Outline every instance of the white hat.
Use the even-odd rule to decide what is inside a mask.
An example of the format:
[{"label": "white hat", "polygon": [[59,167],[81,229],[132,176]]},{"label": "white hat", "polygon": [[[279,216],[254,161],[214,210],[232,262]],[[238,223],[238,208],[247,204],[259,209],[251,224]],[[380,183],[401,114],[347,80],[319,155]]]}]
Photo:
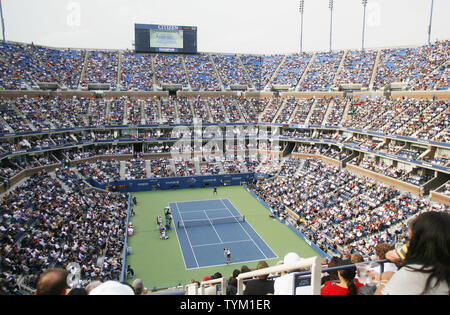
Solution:
[{"label": "white hat", "polygon": [[299,261],[303,259],[300,257],[295,253],[293,252],[289,252],[291,253],[286,254],[283,261],[285,265],[286,264],[293,263]]},{"label": "white hat", "polygon": [[107,281],[99,285],[90,291],[89,295],[134,295],[134,290],[130,287],[117,281]]}]

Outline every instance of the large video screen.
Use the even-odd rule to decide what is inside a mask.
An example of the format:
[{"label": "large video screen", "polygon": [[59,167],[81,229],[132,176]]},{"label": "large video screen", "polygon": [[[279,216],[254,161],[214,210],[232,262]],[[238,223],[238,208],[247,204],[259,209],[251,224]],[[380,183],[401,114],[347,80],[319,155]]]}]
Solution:
[{"label": "large video screen", "polygon": [[135,24],[135,48],[136,52],[156,52],[179,53],[185,53],[190,54],[197,53],[197,28],[190,26],[159,25],[151,24]]}]

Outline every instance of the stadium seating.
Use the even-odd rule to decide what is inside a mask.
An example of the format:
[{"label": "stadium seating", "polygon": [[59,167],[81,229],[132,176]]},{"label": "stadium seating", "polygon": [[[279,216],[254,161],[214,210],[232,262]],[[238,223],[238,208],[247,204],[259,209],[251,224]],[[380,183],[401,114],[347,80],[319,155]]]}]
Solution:
[{"label": "stadium seating", "polygon": [[[448,56],[449,40],[418,47],[268,55],[201,53],[195,55],[137,54],[132,51],[60,49],[21,43],[4,42],[0,43],[0,149],[1,211],[0,232],[1,246],[0,277],[9,294],[19,294],[19,288],[33,287],[36,274],[44,268],[64,266],[68,261],[77,262],[82,266],[82,282],[84,286],[95,278],[119,280],[123,271],[123,256],[128,201],[126,195],[93,189],[92,183],[107,184],[120,180],[151,179],[253,172],[268,175],[270,179],[249,184],[249,188],[269,206],[280,211],[316,246],[329,255],[361,253],[368,260],[373,260],[375,245],[380,242],[392,243],[407,236],[406,219],[423,211],[449,211],[450,198],[449,139]],[[208,141],[207,127],[216,128],[233,139],[224,145],[226,155],[208,159],[172,159],[169,154],[182,151],[179,140],[186,135],[192,152],[200,149],[191,146],[190,137],[204,135],[202,146]],[[339,92],[339,87],[346,84],[361,84],[365,94]],[[104,93],[88,92],[89,86],[98,83],[110,86]],[[278,154],[281,162],[277,165],[263,159],[268,152]],[[166,85],[182,85],[176,96],[164,90]],[[265,143],[276,138],[270,127],[280,128],[279,144]],[[40,83],[56,83],[59,89],[49,93]],[[248,86],[249,90],[243,93],[230,91],[232,85]],[[402,94],[395,94],[395,83],[404,84]],[[275,86],[289,86],[286,93],[279,95]],[[67,204],[75,206],[73,211],[67,211]],[[180,125],[186,128],[182,131],[173,128]],[[431,202],[422,195],[430,194]],[[242,160],[238,150],[245,154]],[[76,228],[77,236],[70,234]]]}]

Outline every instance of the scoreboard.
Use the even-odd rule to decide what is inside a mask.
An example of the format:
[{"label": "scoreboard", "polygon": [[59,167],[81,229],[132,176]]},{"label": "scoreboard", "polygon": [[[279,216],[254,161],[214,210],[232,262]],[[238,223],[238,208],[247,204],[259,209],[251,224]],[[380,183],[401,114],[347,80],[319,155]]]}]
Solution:
[{"label": "scoreboard", "polygon": [[138,53],[155,52],[178,53],[194,54],[197,53],[197,27],[193,26],[160,25],[151,24],[135,24],[135,51]]}]

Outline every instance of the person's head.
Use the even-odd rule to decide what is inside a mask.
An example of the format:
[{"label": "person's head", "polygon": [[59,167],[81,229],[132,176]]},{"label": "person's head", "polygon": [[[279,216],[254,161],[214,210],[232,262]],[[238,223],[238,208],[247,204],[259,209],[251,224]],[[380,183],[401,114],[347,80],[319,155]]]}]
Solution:
[{"label": "person's head", "polygon": [[41,274],[37,280],[36,285],[36,295],[62,295],[66,294],[66,291],[69,287],[67,282],[67,278],[70,273],[65,269],[55,268],[53,269],[49,269],[45,271]]},{"label": "person's head", "polygon": [[[296,263],[302,260],[302,259],[299,255],[294,252],[289,252],[284,256],[283,263],[285,265]],[[301,271],[301,269],[294,269],[290,270],[286,270],[285,273],[292,272]]]},{"label": "person's head", "polygon": [[[266,261],[259,261],[257,266],[256,269],[258,270],[263,269],[268,267],[268,265]],[[256,277],[259,279],[267,279],[268,275],[267,273],[267,275],[263,275]]]},{"label": "person's head", "polygon": [[214,273],[211,277],[211,281],[213,279],[218,279],[222,278],[222,274],[219,272]]},{"label": "person's head", "polygon": [[243,265],[242,267],[241,265],[241,273],[251,272],[249,271],[251,271],[249,267],[247,265]]},{"label": "person's head", "polygon": [[[337,256],[333,256],[330,260],[328,264],[328,268],[336,267],[341,265],[342,260],[341,258]],[[326,272],[328,273],[331,281],[340,279],[339,278],[338,275],[337,270],[331,270]]]},{"label": "person's head", "polygon": [[144,290],[144,284],[142,279],[135,279],[132,284],[132,286],[137,296],[143,294]]},{"label": "person's head", "polygon": [[109,280],[99,285],[95,288],[90,291],[88,295],[135,295],[135,293],[132,287],[128,284],[126,284],[116,281]]},{"label": "person's head", "polygon": [[379,260],[383,260],[386,259],[386,253],[395,248],[391,245],[386,243],[378,243],[375,248],[375,250],[377,257]]},{"label": "person's head", "polygon": [[364,259],[362,255],[360,254],[362,253],[354,253],[351,257],[351,262],[354,263],[364,262]]},{"label": "person's head", "polygon": [[[416,217],[412,224],[412,234],[405,259],[405,263],[410,269],[412,264],[416,264],[421,266],[417,271],[429,274],[423,293],[434,286],[436,286],[442,281],[446,281],[450,286],[450,266],[448,262],[450,261],[450,233],[447,232],[450,230],[450,214],[446,212],[439,212],[431,211],[423,213]],[[432,281],[433,277],[436,281]]]},{"label": "person's head", "polygon": [[418,216],[414,216],[414,217],[408,219],[407,222],[407,234],[409,239],[411,239],[412,238],[413,228],[414,223]]},{"label": "person's head", "polygon": [[[348,291],[347,295],[356,295],[357,293],[357,288],[355,284],[354,279],[356,275],[356,268],[357,267],[353,266],[340,270],[338,270],[338,276],[340,281],[344,281],[347,285]],[[352,264],[351,260],[341,260],[340,264],[338,265],[343,266],[352,265]]]},{"label": "person's head", "polygon": [[235,269],[234,269],[232,273],[232,277],[235,278],[237,278],[241,272],[239,271],[241,270]]}]

